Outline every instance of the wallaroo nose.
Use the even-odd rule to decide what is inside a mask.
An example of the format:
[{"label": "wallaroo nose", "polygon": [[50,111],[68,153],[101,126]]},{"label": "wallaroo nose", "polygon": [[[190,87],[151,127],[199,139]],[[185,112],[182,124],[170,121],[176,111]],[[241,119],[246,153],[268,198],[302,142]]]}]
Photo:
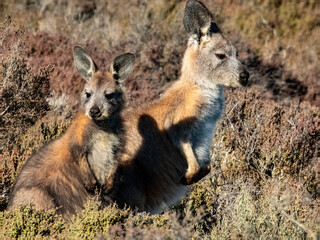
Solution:
[{"label": "wallaroo nose", "polygon": [[248,80],[250,76],[249,72],[245,69],[240,73],[240,82],[243,86],[247,85],[248,81]]},{"label": "wallaroo nose", "polygon": [[97,107],[92,107],[90,110],[90,116],[93,118],[99,117],[101,114],[101,112],[99,108]]}]

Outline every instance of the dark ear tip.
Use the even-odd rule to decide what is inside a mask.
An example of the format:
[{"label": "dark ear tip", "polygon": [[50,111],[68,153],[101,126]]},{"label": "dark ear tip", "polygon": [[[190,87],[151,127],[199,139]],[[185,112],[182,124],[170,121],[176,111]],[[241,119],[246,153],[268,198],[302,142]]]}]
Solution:
[{"label": "dark ear tip", "polygon": [[192,4],[197,1],[195,0],[188,0],[187,3],[187,5]]},{"label": "dark ear tip", "polygon": [[136,58],[136,55],[134,53],[128,52],[124,54],[130,59],[130,61],[134,62]]},{"label": "dark ear tip", "polygon": [[131,60],[134,65],[136,57],[135,55],[130,53],[130,59],[131,57],[130,62]]},{"label": "dark ear tip", "polygon": [[200,5],[204,7],[204,4],[202,2],[195,0],[189,0],[186,5],[186,8],[188,8]]},{"label": "dark ear tip", "polygon": [[136,56],[134,53],[128,52],[129,56],[130,54],[135,60]]},{"label": "dark ear tip", "polygon": [[130,52],[125,52],[127,53],[124,53],[120,55],[115,58],[116,65],[123,61],[124,61],[131,64],[132,66],[135,62],[136,57],[135,54],[134,54]]},{"label": "dark ear tip", "polygon": [[73,48],[73,53],[76,54],[84,54],[82,53],[88,54],[86,50],[80,46],[79,45],[75,45]]},{"label": "dark ear tip", "polygon": [[210,23],[213,22],[213,18],[212,14],[208,8],[200,1],[196,0],[189,0],[186,5],[185,10],[183,21],[184,26],[187,32],[192,36],[196,35],[199,39],[203,33],[200,31],[207,29],[207,27],[210,27]]},{"label": "dark ear tip", "polygon": [[73,47],[73,51],[75,52],[83,48],[79,47],[81,46],[76,45]]},{"label": "dark ear tip", "polygon": [[194,2],[198,2],[195,0],[188,0],[187,5],[190,5],[196,3]]}]

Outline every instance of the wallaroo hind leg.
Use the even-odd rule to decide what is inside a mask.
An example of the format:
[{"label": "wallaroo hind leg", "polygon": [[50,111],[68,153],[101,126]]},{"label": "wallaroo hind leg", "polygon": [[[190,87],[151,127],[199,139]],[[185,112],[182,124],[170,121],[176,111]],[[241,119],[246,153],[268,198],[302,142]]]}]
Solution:
[{"label": "wallaroo hind leg", "polygon": [[29,204],[31,204],[31,207],[36,210],[43,210],[54,209],[55,207],[53,198],[47,193],[43,190],[36,187],[32,187],[34,188],[25,189],[27,188],[22,189],[16,193],[13,198],[9,201],[8,208],[9,209],[10,209],[14,206],[24,205]]}]

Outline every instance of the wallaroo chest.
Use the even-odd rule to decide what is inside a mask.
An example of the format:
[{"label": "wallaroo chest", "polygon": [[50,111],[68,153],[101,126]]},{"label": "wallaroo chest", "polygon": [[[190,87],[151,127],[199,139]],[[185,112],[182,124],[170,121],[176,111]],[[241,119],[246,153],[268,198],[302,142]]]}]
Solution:
[{"label": "wallaroo chest", "polygon": [[210,147],[214,134],[215,125],[221,116],[223,109],[224,100],[223,93],[223,86],[214,86],[213,88],[207,89],[202,90],[204,96],[206,100],[199,108],[199,117],[191,129],[191,137],[190,141],[194,152],[199,164],[202,168],[206,166],[210,163]]}]

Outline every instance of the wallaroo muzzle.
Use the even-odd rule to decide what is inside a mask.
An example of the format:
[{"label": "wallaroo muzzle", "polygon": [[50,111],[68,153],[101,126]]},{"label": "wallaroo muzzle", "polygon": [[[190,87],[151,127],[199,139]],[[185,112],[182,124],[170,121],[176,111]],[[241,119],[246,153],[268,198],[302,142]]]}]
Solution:
[{"label": "wallaroo muzzle", "polygon": [[97,118],[101,116],[101,112],[99,108],[97,107],[92,107],[90,110],[90,117],[94,118],[93,119]]},{"label": "wallaroo muzzle", "polygon": [[249,72],[245,69],[240,73],[239,80],[241,85],[246,86],[248,84],[248,80],[250,76]]}]

